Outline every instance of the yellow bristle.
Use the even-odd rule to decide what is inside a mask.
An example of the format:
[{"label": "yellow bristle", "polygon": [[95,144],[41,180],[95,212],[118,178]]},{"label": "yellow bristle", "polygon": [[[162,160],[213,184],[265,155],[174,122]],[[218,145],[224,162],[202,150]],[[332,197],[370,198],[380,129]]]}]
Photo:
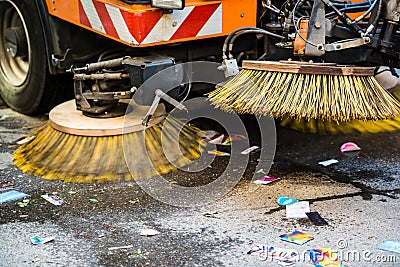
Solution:
[{"label": "yellow bristle", "polygon": [[240,114],[247,113],[261,115],[271,115],[278,118],[288,117],[337,121],[366,120],[381,120],[395,117],[400,115],[400,103],[382,88],[373,76],[367,76],[312,74],[288,73],[258,70],[242,69],[238,74],[225,84],[208,94],[209,99],[216,107],[229,112],[233,110]]},{"label": "yellow bristle", "polygon": [[[202,143],[197,134],[199,130],[191,125],[184,125],[179,135],[179,139],[171,133],[173,129],[162,129],[164,122],[141,131],[121,135],[100,137],[80,136],[61,132],[52,128],[49,123],[45,123],[33,133],[35,137],[31,142],[21,145],[13,154],[14,164],[24,172],[52,180],[62,180],[68,182],[100,182],[139,179],[149,177],[158,174],[164,174],[183,166],[200,157]],[[178,128],[182,127],[181,121],[169,118],[167,127]],[[172,163],[165,156],[165,149],[172,158]],[[161,134],[165,135],[162,140],[163,146],[161,144]]]}]

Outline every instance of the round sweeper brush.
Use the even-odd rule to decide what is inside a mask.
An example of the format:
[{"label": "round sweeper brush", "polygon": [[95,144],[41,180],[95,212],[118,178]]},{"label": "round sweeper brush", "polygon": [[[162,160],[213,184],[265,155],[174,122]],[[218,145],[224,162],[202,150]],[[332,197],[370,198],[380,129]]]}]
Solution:
[{"label": "round sweeper brush", "polygon": [[[14,162],[22,171],[51,180],[59,179],[68,182],[95,182],[138,179],[165,173],[188,164],[192,161],[200,157],[201,141],[197,134],[199,129],[189,125],[184,125],[178,120],[166,115],[163,105],[159,105],[154,115],[146,127],[141,124],[141,120],[147,112],[147,108],[130,103],[129,111],[125,116],[104,119],[92,118],[85,116],[75,108],[75,102],[71,100],[56,107],[49,113],[49,121],[36,130],[33,134],[34,138],[28,143],[21,145],[14,153]],[[178,135],[175,134],[177,129],[181,130]]]},{"label": "round sweeper brush", "polygon": [[240,72],[225,84],[207,95],[216,107],[226,111],[234,110],[239,113],[245,113],[261,115],[271,115],[275,117],[289,117],[309,119],[318,119],[334,121],[367,120],[380,120],[392,118],[400,115],[400,102],[387,93],[374,78],[374,68],[367,67],[340,66],[329,64],[320,64],[293,62],[244,61]]}]

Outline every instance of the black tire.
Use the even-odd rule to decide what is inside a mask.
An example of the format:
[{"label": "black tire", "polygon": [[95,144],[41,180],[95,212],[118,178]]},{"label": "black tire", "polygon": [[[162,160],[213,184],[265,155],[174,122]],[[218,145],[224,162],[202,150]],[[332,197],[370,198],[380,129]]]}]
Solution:
[{"label": "black tire", "polygon": [[[34,114],[48,111],[48,109],[62,101],[68,93],[65,88],[71,85],[73,80],[66,82],[65,77],[52,76],[48,73],[47,62],[46,48],[39,15],[34,1],[12,0],[0,0],[0,94],[6,104],[16,111],[26,114]],[[13,46],[14,42],[18,45]],[[70,91],[72,94],[72,87]]]}]

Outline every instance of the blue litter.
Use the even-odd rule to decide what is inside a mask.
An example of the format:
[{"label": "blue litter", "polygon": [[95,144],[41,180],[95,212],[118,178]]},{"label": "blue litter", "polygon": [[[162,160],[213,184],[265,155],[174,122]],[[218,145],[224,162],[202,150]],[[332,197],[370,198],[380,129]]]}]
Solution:
[{"label": "blue litter", "polygon": [[28,196],[30,196],[26,194],[15,190],[10,190],[12,191],[5,192],[0,194],[0,204],[8,202],[15,200],[17,200]]},{"label": "blue litter", "polygon": [[393,252],[400,253],[400,241],[394,240],[388,240],[383,243],[378,247],[379,249]]},{"label": "blue litter", "polygon": [[298,202],[298,200],[297,199],[285,196],[281,196],[276,199],[276,200],[279,205],[284,206],[292,204]]}]

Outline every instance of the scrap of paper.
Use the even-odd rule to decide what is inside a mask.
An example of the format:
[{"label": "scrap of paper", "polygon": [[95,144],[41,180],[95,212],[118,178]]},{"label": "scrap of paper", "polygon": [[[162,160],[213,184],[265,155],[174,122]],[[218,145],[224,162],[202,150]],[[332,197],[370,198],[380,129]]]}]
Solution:
[{"label": "scrap of paper", "polygon": [[208,151],[208,154],[211,155],[215,155],[216,157],[225,156],[230,156],[230,153],[218,151],[216,150],[212,150],[214,151]]},{"label": "scrap of paper", "polygon": [[347,152],[360,151],[361,149],[356,143],[352,142],[346,142],[348,143],[344,143],[340,148],[340,151],[343,153]]},{"label": "scrap of paper", "polygon": [[307,219],[308,218],[306,213],[309,212],[310,212],[309,202],[307,201],[301,201],[288,205],[286,205],[286,218],[291,219],[296,219],[303,218]]},{"label": "scrap of paper", "polygon": [[32,244],[36,245],[41,244],[43,244],[54,240],[55,238],[56,237],[52,237],[40,238],[35,236],[31,238],[31,240]]},{"label": "scrap of paper", "polygon": [[332,159],[324,161],[317,163],[326,167],[331,165],[334,164],[338,163],[339,161],[335,159]]},{"label": "scrap of paper", "polygon": [[46,194],[41,196],[43,198],[49,202],[54,205],[57,205],[58,206],[66,203],[66,201],[60,198],[58,195],[54,194]]},{"label": "scrap of paper", "polygon": [[343,267],[342,263],[340,259],[331,249],[327,248],[317,248],[319,249],[315,249],[307,250],[308,254],[309,254],[312,261],[316,267]]},{"label": "scrap of paper", "polygon": [[271,183],[275,181],[280,180],[279,178],[276,178],[268,176],[264,176],[262,177],[261,177],[255,181],[254,182],[255,184],[259,184],[264,185]]},{"label": "scrap of paper", "polygon": [[279,236],[282,240],[292,243],[300,245],[302,245],[307,242],[314,239],[312,235],[299,231],[296,230],[296,231],[289,233],[284,234]]},{"label": "scrap of paper", "polygon": [[253,146],[251,147],[250,147],[242,151],[241,154],[244,155],[250,154],[252,152],[259,149],[259,146]]},{"label": "scrap of paper", "polygon": [[15,187],[15,185],[10,181],[4,179],[0,179],[0,192],[2,191],[6,191],[12,189],[16,188]]},{"label": "scrap of paper", "polygon": [[28,196],[27,194],[20,192],[16,190],[10,190],[12,191],[5,192],[0,194],[0,204],[8,202],[15,200],[17,200]]},{"label": "scrap of paper", "polygon": [[394,240],[387,240],[378,247],[379,249],[393,252],[400,253],[400,241]]},{"label": "scrap of paper", "polygon": [[324,226],[329,224],[321,217],[321,215],[317,212],[306,212],[307,217],[308,217],[313,224],[317,226]]}]

